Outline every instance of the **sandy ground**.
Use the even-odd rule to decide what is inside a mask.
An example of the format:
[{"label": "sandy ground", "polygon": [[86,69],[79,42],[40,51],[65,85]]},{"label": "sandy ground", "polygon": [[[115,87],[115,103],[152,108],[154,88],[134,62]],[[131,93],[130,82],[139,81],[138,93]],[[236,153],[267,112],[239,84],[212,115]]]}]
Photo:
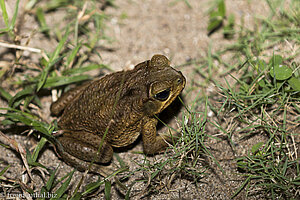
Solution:
[{"label": "sandy ground", "polygon": [[[107,23],[107,35],[114,39],[111,44],[104,40],[100,43],[106,47],[114,49],[114,51],[98,50],[103,60],[99,60],[95,55],[95,61],[110,65],[113,70],[119,70],[129,68],[136,64],[145,60],[158,53],[167,55],[175,67],[192,59],[196,59],[206,56],[210,45],[213,52],[231,42],[223,38],[222,32],[218,32],[208,37],[206,28],[208,23],[207,12],[213,1],[205,0],[188,0],[192,7],[190,9],[183,1],[167,0],[115,0],[116,7],[109,7],[104,11],[111,16]],[[208,140],[207,144],[225,172],[224,174],[219,170],[215,163],[210,160],[207,174],[198,185],[192,184],[189,180],[177,178],[170,189],[144,197],[144,199],[230,199],[230,197],[242,183],[243,178],[236,175],[236,167],[234,159],[237,155],[245,155],[250,146],[264,138],[256,136],[246,141],[239,142],[234,149],[225,141]],[[264,15],[267,8],[265,4],[257,0],[250,1],[236,0],[226,0],[227,12],[232,13],[236,16],[238,25],[240,18],[244,17],[246,26],[254,26],[253,16]],[[195,73],[195,66],[191,65],[179,68],[187,78],[187,89],[182,94],[187,105],[194,100],[198,92],[208,94],[214,90],[214,86],[198,87],[203,81],[201,77]],[[22,162],[15,152],[1,147],[1,167],[11,164],[12,166],[6,174],[6,177],[20,179],[23,171]],[[49,144],[38,160],[46,166],[53,168],[59,166],[58,178],[73,169],[57,158],[52,148]],[[137,167],[133,162],[143,160],[143,155],[134,154],[135,151],[142,151],[141,141],[129,150],[118,153],[133,170]],[[56,42],[47,40],[40,34],[35,34],[30,41],[29,46],[52,51],[56,45]],[[10,132],[9,136],[15,139],[22,145],[28,148],[33,148],[37,141],[32,137],[21,136]],[[31,16],[25,16],[21,31],[28,36],[37,26],[36,22]],[[140,199],[144,184],[136,184],[132,190],[132,199]],[[62,15],[61,10],[50,14],[47,20],[49,27]],[[48,97],[43,99],[44,113],[50,120],[49,109],[52,99]],[[209,128],[208,135],[221,135],[216,128]],[[76,186],[76,181],[81,177],[82,173],[76,172],[74,176],[72,186]],[[127,184],[131,183],[135,179],[139,179],[144,174],[138,173],[131,177]],[[97,180],[97,176],[89,175],[84,184]],[[114,200],[119,198],[118,192],[113,187],[112,194]],[[37,183],[42,181],[41,175],[35,175],[33,180]],[[0,100],[1,107],[6,106],[4,101]],[[176,124],[174,120],[169,123],[176,128]],[[100,192],[96,198],[103,197],[103,192]],[[162,155],[157,155],[154,159],[162,159]],[[232,139],[238,143],[238,135]],[[0,53],[6,52],[0,46]],[[199,112],[204,106],[198,105]],[[5,59],[9,61],[10,57],[6,55]],[[236,199],[243,199],[242,196]],[[37,59],[34,55],[32,59]],[[165,131],[161,128],[160,132]]]}]

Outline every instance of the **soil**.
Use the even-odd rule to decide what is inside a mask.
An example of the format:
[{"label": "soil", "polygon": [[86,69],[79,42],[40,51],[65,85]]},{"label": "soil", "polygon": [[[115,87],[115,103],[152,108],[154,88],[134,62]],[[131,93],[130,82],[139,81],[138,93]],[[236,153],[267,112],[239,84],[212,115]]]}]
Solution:
[{"label": "soil", "polygon": [[[163,54],[170,58],[172,65],[177,66],[194,59],[198,59],[206,56],[209,48],[214,52],[232,41],[224,39],[222,31],[217,32],[209,36],[207,31],[208,19],[208,10],[214,1],[206,0],[188,0],[192,8],[188,7],[183,1],[169,0],[115,0],[114,4],[118,7],[107,7],[104,12],[111,16],[106,23],[106,35],[113,38],[113,42],[101,41],[103,46],[114,50],[109,52],[104,48],[99,50],[101,60],[95,55],[95,61],[109,65],[115,71],[128,68],[151,57],[155,54]],[[257,135],[247,140],[240,141],[238,136],[232,137],[236,145],[234,149],[226,140],[219,140],[209,139],[206,143],[215,158],[224,170],[224,174],[211,158],[208,163],[209,169],[199,184],[193,184],[190,180],[178,178],[173,183],[171,187],[162,189],[158,192],[144,196],[145,184],[140,182],[134,185],[131,191],[132,199],[229,199],[240,186],[245,178],[237,175],[235,160],[237,156],[246,155],[252,145],[266,138]],[[236,25],[240,24],[243,17],[245,26],[250,28],[255,25],[255,16],[261,16],[266,15],[267,6],[264,1],[255,0],[251,1],[233,0],[226,0],[227,12],[232,13],[236,16]],[[195,72],[195,65],[180,66],[180,69],[187,78],[187,89],[182,93],[186,106],[194,101],[198,94],[209,94],[217,91],[213,84],[199,87],[205,80]],[[28,46],[43,49],[49,52],[53,50],[57,44],[56,40],[51,42],[39,33],[31,34],[39,26],[31,15],[25,15],[19,31],[25,38],[21,40],[23,44],[29,36],[31,37]],[[17,152],[1,147],[0,163],[1,169],[10,163],[12,167],[4,174],[8,178],[20,180],[24,171],[22,162]],[[39,158],[39,162],[48,167],[53,168],[59,167],[58,177],[62,177],[74,168],[67,165],[57,157],[52,147],[49,144]],[[141,141],[129,149],[117,153],[129,166],[131,171],[137,168],[136,162],[140,162],[144,159],[144,155],[133,153],[142,150]],[[21,135],[14,130],[6,134],[15,140],[21,145],[32,150],[37,143],[35,138],[25,133]],[[52,100],[49,95],[42,99],[43,108],[42,113],[49,122],[55,118],[50,116],[49,109]],[[49,13],[46,19],[49,26],[55,25],[63,14],[61,10]],[[13,62],[12,58],[5,48],[0,47],[0,57],[2,61]],[[45,184],[42,173],[34,176],[33,183],[36,187]],[[207,131],[208,135],[217,136],[223,135],[218,129],[211,127]],[[75,187],[82,175],[82,172],[75,172],[71,186]],[[134,180],[138,180],[145,175],[138,172],[127,181],[128,186]],[[97,176],[89,174],[85,180],[83,185],[97,180]],[[112,190],[112,200],[121,198],[116,186]],[[223,123],[229,125],[225,128],[237,128],[224,118]],[[104,198],[103,188],[102,188],[95,198]],[[15,1],[9,1],[8,6],[10,10],[14,9]],[[165,158],[162,154],[148,159],[158,160]],[[169,122],[172,127],[178,128],[174,119]],[[7,103],[1,98],[0,107],[6,107]],[[36,55],[28,55],[32,62],[37,59]],[[236,199],[246,199],[245,194],[241,193]],[[176,116],[179,120],[185,109],[181,109],[181,112]],[[199,105],[196,111],[203,111],[203,105]],[[229,56],[224,54],[224,59],[230,63]],[[159,132],[165,132],[166,128],[160,128]],[[22,2],[19,9],[24,9]],[[0,37],[4,42],[7,38]],[[1,87],[6,87],[4,82]],[[16,92],[12,87],[11,92]],[[221,77],[220,82],[225,81]],[[217,118],[212,114],[211,118]]]}]

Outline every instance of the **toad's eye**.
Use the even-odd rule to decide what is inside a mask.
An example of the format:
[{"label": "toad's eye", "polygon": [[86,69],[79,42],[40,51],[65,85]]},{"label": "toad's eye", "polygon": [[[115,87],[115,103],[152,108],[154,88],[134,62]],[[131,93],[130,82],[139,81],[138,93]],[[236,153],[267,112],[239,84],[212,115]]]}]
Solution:
[{"label": "toad's eye", "polygon": [[165,89],[167,90],[164,90],[154,95],[154,98],[158,100],[163,101],[167,100],[170,94],[170,89]]}]

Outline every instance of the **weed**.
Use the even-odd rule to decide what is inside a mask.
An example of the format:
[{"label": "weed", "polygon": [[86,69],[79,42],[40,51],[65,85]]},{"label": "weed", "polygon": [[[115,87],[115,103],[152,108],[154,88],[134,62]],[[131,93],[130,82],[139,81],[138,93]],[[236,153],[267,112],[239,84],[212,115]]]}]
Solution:
[{"label": "weed", "polygon": [[[20,40],[15,44],[11,44],[11,40],[1,44],[1,46],[16,49],[16,60],[13,65],[20,70],[9,71],[9,68],[1,70],[1,74],[2,84],[5,80],[6,87],[13,86],[16,90],[15,94],[11,93],[0,87],[0,94],[2,98],[6,100],[8,104],[8,108],[0,108],[2,120],[0,124],[5,125],[15,126],[19,124],[24,124],[30,133],[36,135],[39,141],[32,154],[29,150],[26,150],[15,141],[8,138],[2,133],[0,140],[10,145],[3,147],[16,149],[15,150],[20,153],[30,179],[32,179],[31,173],[37,169],[42,172],[44,170],[51,175],[45,185],[41,187],[40,191],[34,191],[32,187],[26,187],[27,183],[23,183],[13,180],[2,179],[3,182],[16,184],[13,188],[18,188],[32,197],[37,197],[41,199],[67,198],[66,192],[69,188],[74,171],[70,172],[60,180],[56,180],[56,175],[57,169],[53,170],[48,169],[36,160],[48,141],[53,142],[55,139],[52,134],[56,128],[55,121],[53,124],[43,117],[41,110],[43,106],[40,99],[43,98],[45,93],[60,91],[70,84],[77,84],[91,79],[91,75],[83,74],[92,70],[109,67],[102,64],[95,64],[89,60],[89,56],[97,47],[97,42],[105,37],[103,30],[104,21],[106,16],[97,10],[97,6],[91,6],[87,7],[87,2],[81,2],[77,1],[73,7],[66,7],[74,1],[68,1],[52,0],[43,5],[36,1],[28,1],[25,6],[25,10],[20,11],[19,6],[19,0],[16,2],[15,9],[12,19],[9,20],[4,0],[0,1],[1,9],[6,28],[0,30],[2,35],[7,34],[14,42],[18,38],[22,38],[16,30],[16,26],[17,16],[23,13],[28,12],[34,13],[40,26],[39,31],[44,34],[46,38],[51,38],[57,41],[57,45],[54,51],[50,52],[41,49],[33,48],[26,46],[28,42],[24,45],[20,45]],[[60,29],[52,29],[46,22],[44,13],[59,9],[71,10],[70,14],[62,21],[57,23],[67,23],[68,25]],[[39,63],[29,63],[24,55],[24,50],[33,53],[37,53]],[[82,193],[75,193],[73,198],[77,199],[81,197]],[[1,176],[6,172],[9,166],[1,171]],[[105,181],[101,181],[98,186],[104,185]],[[88,186],[86,193],[89,193],[90,189]],[[93,30],[89,28],[93,25]],[[27,73],[19,73],[24,71]]]},{"label": "weed", "polygon": [[[237,42],[224,49],[226,51],[236,51],[233,58],[239,58],[238,63],[243,63],[238,70],[239,74],[236,76],[229,74],[236,82],[235,84],[229,84],[226,78],[227,86],[216,84],[225,98],[222,105],[219,109],[218,114],[226,114],[232,116],[231,120],[237,122],[239,129],[234,128],[229,131],[225,131],[232,146],[234,149],[234,143],[231,138],[238,135],[242,135],[242,139],[250,138],[258,134],[265,135],[268,139],[264,142],[259,142],[253,146],[246,156],[241,156],[237,158],[237,167],[242,175],[246,177],[243,183],[232,197],[237,196],[245,187],[248,195],[262,195],[265,197],[274,199],[281,198],[285,199],[296,198],[298,191],[300,177],[299,168],[299,159],[297,155],[297,149],[299,134],[299,95],[300,90],[299,63],[293,60],[299,55],[299,50],[291,49],[287,57],[278,51],[270,53],[270,47],[275,47],[284,43],[292,43],[299,47],[299,38],[294,31],[300,28],[295,14],[300,6],[292,7],[296,2],[292,1],[291,6],[291,10],[296,12],[291,12],[281,9],[278,15],[276,6],[269,1],[270,10],[274,11],[269,18],[262,18],[260,22],[259,31],[250,30],[243,27]],[[238,56],[246,59],[242,61]]]}]

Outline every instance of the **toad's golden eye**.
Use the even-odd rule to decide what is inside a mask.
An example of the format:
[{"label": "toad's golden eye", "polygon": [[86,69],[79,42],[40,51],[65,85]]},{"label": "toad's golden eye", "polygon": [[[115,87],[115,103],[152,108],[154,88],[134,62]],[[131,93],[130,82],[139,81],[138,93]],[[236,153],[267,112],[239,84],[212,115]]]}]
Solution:
[{"label": "toad's golden eye", "polygon": [[167,100],[170,94],[170,88],[167,89],[162,91],[154,95],[154,98],[158,100],[163,101]]}]

